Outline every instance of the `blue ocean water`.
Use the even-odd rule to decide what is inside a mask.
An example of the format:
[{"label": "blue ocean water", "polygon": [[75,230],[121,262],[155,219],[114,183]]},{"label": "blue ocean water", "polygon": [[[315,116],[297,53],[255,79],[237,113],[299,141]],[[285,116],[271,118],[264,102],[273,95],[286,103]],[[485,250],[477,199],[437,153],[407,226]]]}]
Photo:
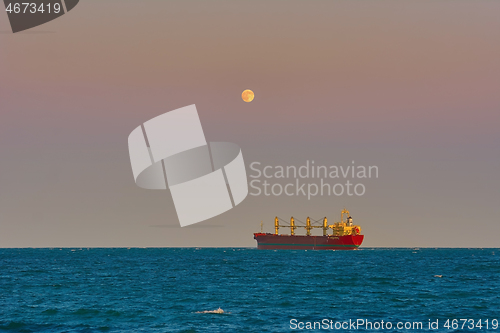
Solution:
[{"label": "blue ocean water", "polygon": [[[366,326],[335,328],[334,324],[362,319],[373,323],[423,323],[420,332],[500,332],[500,327],[493,328],[494,320],[500,319],[500,249],[378,249],[363,248],[357,251],[276,251],[245,248],[159,248],[55,249],[0,249],[0,332],[302,332],[355,331],[414,332],[418,329],[377,329]],[[474,328],[461,327],[444,328],[447,319],[474,319]],[[298,328],[327,320],[333,326],[311,330]],[[222,314],[196,313],[220,307],[227,313]],[[429,320],[438,322],[438,330],[428,329]],[[476,326],[480,319],[483,328]]]}]

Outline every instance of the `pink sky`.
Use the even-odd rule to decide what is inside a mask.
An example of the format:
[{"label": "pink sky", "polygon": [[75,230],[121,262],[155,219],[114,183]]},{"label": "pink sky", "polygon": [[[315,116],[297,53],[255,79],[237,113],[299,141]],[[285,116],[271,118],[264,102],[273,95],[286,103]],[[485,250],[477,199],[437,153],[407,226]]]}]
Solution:
[{"label": "pink sky", "polygon": [[[10,34],[6,14],[0,15],[0,151],[2,155],[0,197],[0,246],[253,246],[252,232],[260,230],[260,220],[268,221],[269,229],[274,217],[337,216],[344,205],[349,207],[366,234],[365,246],[498,246],[499,195],[500,55],[500,2],[491,1],[365,1],[361,2],[301,1],[132,1],[86,0],[65,16],[24,33]],[[246,162],[300,165],[311,159],[333,166],[355,161],[379,166],[381,177],[371,183],[364,198],[319,198],[309,201],[300,198],[248,197],[242,206],[204,223],[223,227],[180,229],[169,192],[141,191],[133,182],[127,151],[127,135],[139,124],[166,111],[196,103],[208,141],[238,142]],[[257,95],[252,103],[241,102],[242,90],[251,88]],[[489,232],[470,235],[471,224]],[[170,225],[161,229],[151,225]]]}]

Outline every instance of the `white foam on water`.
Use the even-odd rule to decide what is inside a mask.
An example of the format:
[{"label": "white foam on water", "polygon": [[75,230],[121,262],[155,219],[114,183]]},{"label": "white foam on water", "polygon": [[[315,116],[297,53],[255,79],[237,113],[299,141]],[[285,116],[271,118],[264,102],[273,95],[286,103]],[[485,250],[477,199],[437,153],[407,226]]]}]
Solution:
[{"label": "white foam on water", "polygon": [[219,307],[218,309],[214,310],[197,311],[196,313],[209,314],[227,314],[231,312],[226,312],[222,309]]}]

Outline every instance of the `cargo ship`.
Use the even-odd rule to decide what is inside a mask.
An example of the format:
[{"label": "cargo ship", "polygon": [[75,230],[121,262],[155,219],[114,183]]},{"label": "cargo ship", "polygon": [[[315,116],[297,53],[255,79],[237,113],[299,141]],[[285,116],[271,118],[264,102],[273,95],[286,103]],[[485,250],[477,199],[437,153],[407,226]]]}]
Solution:
[{"label": "cargo ship", "polygon": [[[275,228],[275,233],[263,233],[261,224],[261,233],[254,233],[254,238],[258,244],[257,248],[273,250],[277,249],[298,250],[357,250],[363,241],[364,237],[361,233],[361,227],[353,224],[353,220],[348,210],[344,209],[341,213],[341,221],[329,225],[326,216],[322,221],[322,225],[313,225],[321,220],[311,222],[309,216],[306,220],[305,225],[298,225],[296,219],[291,218],[289,225],[280,225],[280,221],[285,222],[276,216],[274,224]],[[320,228],[324,231],[322,236],[317,236],[311,235],[311,231],[315,228]],[[306,235],[296,235],[294,230],[298,228],[306,228]],[[290,235],[286,234],[279,234],[279,227],[290,228]],[[328,233],[331,229],[331,234]]]}]

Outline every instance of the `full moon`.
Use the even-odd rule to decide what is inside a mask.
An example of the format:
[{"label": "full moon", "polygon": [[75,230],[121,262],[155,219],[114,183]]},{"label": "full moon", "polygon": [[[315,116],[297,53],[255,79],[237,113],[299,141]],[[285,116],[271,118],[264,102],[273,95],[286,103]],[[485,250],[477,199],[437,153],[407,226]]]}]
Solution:
[{"label": "full moon", "polygon": [[242,96],[243,101],[248,102],[249,102],[253,101],[254,97],[255,96],[253,91],[248,89],[243,91]]}]

